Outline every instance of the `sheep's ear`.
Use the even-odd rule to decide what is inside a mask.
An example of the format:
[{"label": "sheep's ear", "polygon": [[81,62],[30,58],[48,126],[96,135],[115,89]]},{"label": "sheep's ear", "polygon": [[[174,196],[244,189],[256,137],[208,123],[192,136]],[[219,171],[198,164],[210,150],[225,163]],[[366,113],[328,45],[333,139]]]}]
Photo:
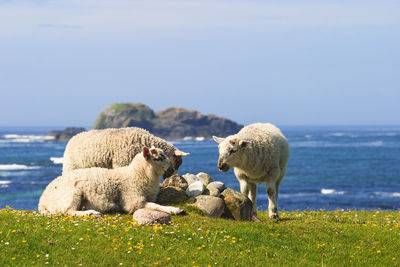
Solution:
[{"label": "sheep's ear", "polygon": [[180,149],[175,149],[174,151],[174,155],[177,156],[185,157],[186,156],[190,155],[190,153],[188,153],[178,150]]},{"label": "sheep's ear", "polygon": [[250,141],[240,140],[238,145],[240,149],[241,148],[244,148],[248,146],[249,142]]},{"label": "sheep's ear", "polygon": [[214,141],[218,143],[220,143],[224,141],[226,139],[224,138],[213,136]]},{"label": "sheep's ear", "polygon": [[147,161],[149,158],[150,154],[149,153],[149,149],[147,147],[143,147],[143,156]]}]

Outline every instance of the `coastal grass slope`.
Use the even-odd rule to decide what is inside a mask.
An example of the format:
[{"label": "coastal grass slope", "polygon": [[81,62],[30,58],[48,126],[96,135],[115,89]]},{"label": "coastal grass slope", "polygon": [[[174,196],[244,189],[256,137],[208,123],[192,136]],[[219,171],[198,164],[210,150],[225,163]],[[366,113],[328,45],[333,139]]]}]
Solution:
[{"label": "coastal grass slope", "polygon": [[342,266],[348,265],[379,266],[398,266],[400,259],[400,213],[395,211],[303,211],[281,212],[281,219],[277,221],[268,219],[268,214],[264,212],[258,214],[263,223],[242,222],[220,219],[213,219],[201,215],[195,210],[185,206],[189,214],[185,216],[173,216],[171,225],[137,225],[129,215],[106,215],[101,218],[77,218],[61,215],[49,217],[41,216],[35,211],[21,211],[8,208],[0,210],[0,266],[60,265],[93,266],[269,266]]}]

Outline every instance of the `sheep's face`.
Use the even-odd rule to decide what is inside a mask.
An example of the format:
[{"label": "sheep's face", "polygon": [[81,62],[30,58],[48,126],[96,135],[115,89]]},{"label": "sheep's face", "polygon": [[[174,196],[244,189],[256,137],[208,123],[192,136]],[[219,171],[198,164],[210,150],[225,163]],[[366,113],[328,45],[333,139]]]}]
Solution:
[{"label": "sheep's face", "polygon": [[176,149],[172,152],[174,153],[169,157],[171,161],[172,165],[172,168],[168,169],[163,175],[164,180],[165,179],[177,173],[178,170],[183,161],[182,158],[190,154],[185,152],[178,150],[180,149]]},{"label": "sheep's face", "polygon": [[241,158],[241,154],[244,148],[248,146],[248,141],[243,140],[239,140],[234,137],[220,138],[214,136],[213,138],[218,144],[219,154],[218,165],[218,169],[223,172],[227,172],[231,168],[237,166],[240,162]]},{"label": "sheep's face", "polygon": [[152,147],[153,148],[149,148],[145,147],[143,149],[143,156],[158,172],[163,173],[170,171],[173,167],[171,162],[170,160],[165,153],[161,149]]}]

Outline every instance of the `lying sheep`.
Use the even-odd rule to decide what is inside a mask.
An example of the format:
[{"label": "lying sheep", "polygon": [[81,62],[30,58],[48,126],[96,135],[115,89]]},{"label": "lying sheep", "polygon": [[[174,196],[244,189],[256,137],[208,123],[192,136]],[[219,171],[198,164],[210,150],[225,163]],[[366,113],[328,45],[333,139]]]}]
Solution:
[{"label": "lying sheep", "polygon": [[45,214],[55,214],[60,213],[75,216],[99,216],[103,213],[110,212],[122,212],[131,214],[138,209],[145,208],[166,212],[172,214],[177,214],[184,211],[180,208],[164,206],[154,203],[160,188],[160,177],[166,170],[172,166],[171,161],[161,149],[144,147],[142,153],[137,154],[128,166],[113,169],[99,168],[91,168],[74,170],[66,173],[52,181],[45,189],[40,199],[38,208],[40,213]]},{"label": "lying sheep", "polygon": [[110,168],[108,169],[129,165],[135,155],[141,152],[144,147],[149,147],[154,146],[163,150],[171,160],[173,167],[168,170],[163,174],[164,178],[168,177],[176,173],[182,162],[182,157],[190,154],[181,151],[168,142],[151,134],[147,131],[143,129],[135,127],[129,127],[129,128],[93,130],[75,135],[68,143],[65,150],[63,158],[63,174],[69,171],[76,169],[95,167]]},{"label": "lying sheep", "polygon": [[225,172],[234,167],[234,172],[240,184],[240,188],[242,193],[249,197],[253,204],[253,214],[256,215],[256,200],[257,188],[256,183],[261,183],[266,182],[266,187],[269,203],[269,218],[279,218],[277,205],[279,186],[286,173],[286,167],[289,157],[289,146],[287,140],[278,128],[271,124],[267,123],[254,123],[243,128],[236,134],[224,138],[212,137],[219,145],[219,155],[218,166],[219,170]]}]

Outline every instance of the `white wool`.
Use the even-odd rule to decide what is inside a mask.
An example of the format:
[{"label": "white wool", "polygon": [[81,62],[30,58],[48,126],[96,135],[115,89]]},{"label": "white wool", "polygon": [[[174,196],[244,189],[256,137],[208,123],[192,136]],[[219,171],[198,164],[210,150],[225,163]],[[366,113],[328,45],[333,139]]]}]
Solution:
[{"label": "white wool", "polygon": [[251,199],[253,203],[254,213],[256,213],[256,183],[267,183],[267,192],[269,200],[269,209],[270,217],[278,217],[277,208],[277,201],[280,181],[284,178],[290,153],[288,143],[285,137],[277,127],[268,123],[256,123],[243,127],[237,134],[229,136],[224,139],[215,137],[214,139],[219,143],[219,167],[233,168],[236,176],[240,183],[241,191]]},{"label": "white wool", "polygon": [[110,169],[96,167],[92,168],[74,170],[66,173],[58,177],[47,186],[42,195],[39,202],[39,212],[43,214],[55,214],[59,213],[79,216],[90,215],[99,215],[106,212],[122,212],[131,214],[136,210],[150,205],[154,208],[171,213],[177,213],[182,210],[172,207],[166,207],[153,203],[156,199],[157,195],[159,191],[160,177],[165,170],[171,166],[171,162],[161,149],[152,148],[147,159],[144,157],[144,153],[137,154],[128,166]]},{"label": "white wool", "polygon": [[176,172],[182,162],[182,156],[176,156],[174,152],[179,151],[172,144],[162,139],[151,134],[147,131],[143,129],[135,127],[128,127],[128,128],[93,130],[87,132],[83,132],[76,135],[69,141],[66,147],[63,158],[63,173],[76,169],[95,167],[109,168],[110,169],[129,165],[135,156],[142,151],[143,147],[154,147],[162,149],[170,159],[176,174]]}]

